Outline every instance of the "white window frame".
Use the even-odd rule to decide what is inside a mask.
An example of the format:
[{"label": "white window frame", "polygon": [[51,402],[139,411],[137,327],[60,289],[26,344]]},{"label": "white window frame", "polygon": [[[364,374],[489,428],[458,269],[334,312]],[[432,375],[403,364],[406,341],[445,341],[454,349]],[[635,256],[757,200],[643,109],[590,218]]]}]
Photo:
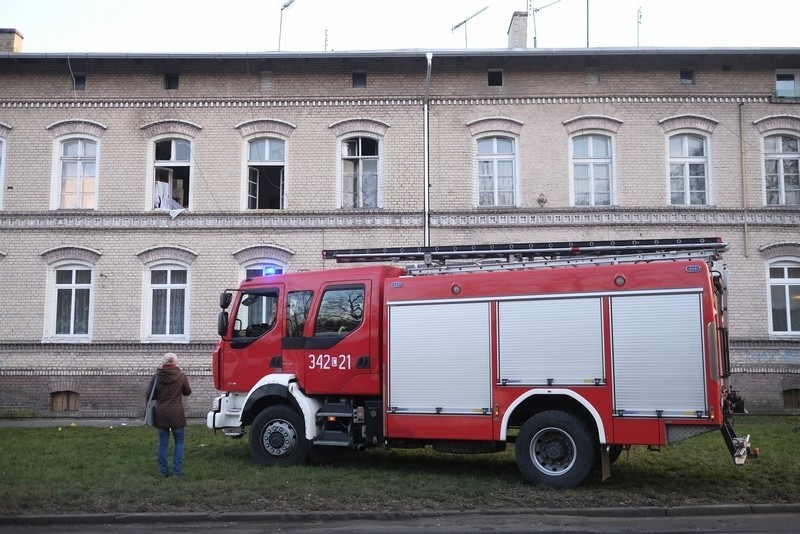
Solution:
[{"label": "white window frame", "polygon": [[[474,166],[474,190],[473,201],[475,206],[480,209],[515,208],[520,206],[520,199],[519,146],[519,137],[505,132],[491,132],[484,132],[473,140]],[[513,202],[508,205],[498,205],[498,161],[511,160],[513,173]],[[493,200],[492,204],[481,205],[480,200],[481,189],[480,191],[481,161],[492,161]],[[512,154],[502,154],[497,152],[497,141],[500,138],[512,141],[513,150]],[[480,142],[488,139],[492,139],[493,149],[492,154],[478,154],[478,146]]]},{"label": "white window frame", "polygon": [[[617,192],[617,150],[616,135],[611,132],[603,130],[584,130],[569,137],[569,144],[568,155],[569,159],[570,189],[570,202],[573,207],[587,208],[600,207],[610,207],[618,205]],[[589,177],[591,189],[591,204],[576,204],[575,171],[576,161],[574,155],[574,143],[577,138],[584,137],[599,137],[609,138],[610,157],[607,161],[610,165],[609,178],[609,204],[595,204],[594,182],[593,173]],[[606,161],[605,159],[588,157],[581,160],[581,162],[589,163],[592,170],[595,163],[600,163]]]},{"label": "white window frame", "polygon": [[[762,152],[763,156],[762,160],[763,178],[763,196],[765,206],[796,206],[800,204],[786,204],[786,183],[783,171],[783,165],[779,163],[779,203],[768,204],[769,200],[767,190],[767,159],[778,159],[780,163],[785,160],[796,160],[800,171],[800,132],[773,131],[762,138]],[[772,137],[790,137],[796,140],[798,145],[798,152],[791,152],[787,153],[779,152],[767,152],[766,145],[766,140]],[[785,158],[780,155],[786,154]]]},{"label": "white window frame", "polygon": [[[358,210],[381,209],[383,205],[384,175],[383,163],[386,156],[385,149],[385,144],[382,137],[369,132],[357,131],[353,131],[339,137],[336,144],[337,150],[336,164],[337,166],[337,181],[336,185],[337,197],[337,207],[346,210]],[[344,147],[346,142],[358,138],[367,138],[376,141],[378,146],[378,154],[376,158],[377,178],[376,207],[363,207],[363,200],[359,200],[359,206],[344,206],[344,160],[353,158],[344,155]],[[357,156],[360,162],[367,158],[373,158],[373,156]]]},{"label": "white window frame", "polygon": [[252,271],[259,271],[263,274],[266,269],[273,268],[279,271],[271,274],[281,274],[286,273],[286,266],[283,262],[279,262],[272,259],[263,259],[245,264],[240,269],[240,280],[245,280]]},{"label": "white window frame", "polygon": [[[100,185],[100,174],[101,142],[99,137],[81,133],[81,134],[72,133],[54,139],[52,154],[51,189],[50,206],[50,210],[84,210],[88,209],[97,210]],[[95,168],[94,185],[94,194],[93,205],[90,207],[62,207],[61,202],[63,177],[62,176],[62,161],[63,147],[64,143],[73,140],[88,140],[95,143],[95,153],[94,164]],[[77,195],[80,197],[80,186]]]},{"label": "white window frame", "polygon": [[[796,286],[800,287],[800,277],[796,278],[773,279],[770,272],[771,268],[780,267],[784,268],[788,267],[800,269],[800,258],[794,257],[777,257],[769,261],[766,265],[767,295],[767,300],[768,322],[770,335],[781,338],[792,337],[800,337],[800,329],[792,331],[791,326],[790,317],[787,318],[788,331],[774,331],[772,290],[773,286],[784,286],[785,289],[791,286]],[[788,305],[791,298],[793,298],[784,292],[784,303]]]},{"label": "white window frame", "polygon": [[[775,88],[775,94],[777,97],[792,98],[800,98],[800,70],[786,69],[780,69],[776,71],[775,79],[776,83]],[[791,75],[794,78],[793,89],[778,89],[778,75]]]},{"label": "white window frame", "polygon": [[[189,182],[188,205],[180,208],[174,208],[177,210],[183,209],[192,210],[193,204],[194,191],[196,187],[196,177],[194,165],[195,160],[194,156],[195,152],[194,139],[187,136],[173,133],[159,136],[148,139],[149,144],[148,151],[148,177],[146,191],[146,202],[145,209],[148,211],[172,211],[167,207],[154,208],[156,174],[158,169],[162,169],[166,167],[188,167],[189,171]],[[167,140],[174,141],[180,140],[189,143],[189,160],[175,160],[175,149],[171,151],[172,160],[156,160],[156,144]],[[172,190],[172,181],[170,180],[170,190]]]},{"label": "white window frame", "polygon": [[[685,206],[689,207],[713,205],[713,183],[711,174],[712,164],[711,159],[712,145],[709,135],[696,131],[683,131],[679,130],[671,132],[666,138],[667,184],[667,204],[673,206]],[[690,164],[703,164],[705,168],[705,202],[701,204],[690,204],[690,178],[687,174]],[[676,137],[681,137],[684,153],[686,153],[687,137],[695,137],[703,139],[704,151],[705,155],[701,157],[684,155],[676,157],[671,156],[670,145],[671,140]],[[672,196],[671,169],[673,164],[680,164],[684,166],[683,178],[684,182],[683,201],[679,203],[672,203]]]},{"label": "white window frame", "polygon": [[[251,211],[259,208],[249,208],[250,193],[249,188],[251,167],[260,166],[268,167],[271,166],[280,166],[283,168],[281,201],[279,208],[262,208],[265,209],[277,209],[284,210],[288,209],[289,188],[288,173],[288,157],[289,143],[287,138],[283,136],[271,134],[267,135],[261,133],[244,139],[242,165],[241,196],[241,202],[240,209],[244,211]],[[283,160],[250,160],[250,146],[252,142],[262,140],[269,141],[283,141],[284,147]]]},{"label": "white window frame", "polygon": [[[143,343],[186,343],[190,342],[191,312],[191,296],[192,274],[190,266],[182,262],[171,260],[149,264],[144,267],[142,279],[142,309],[141,338]],[[164,288],[169,290],[178,289],[184,289],[184,295],[183,334],[152,334],[153,304],[153,290]],[[151,282],[151,272],[165,269],[170,272],[174,270],[186,270],[186,284],[173,284],[170,273],[167,283],[154,286]],[[168,295],[167,302],[169,306],[170,299]],[[167,325],[169,325],[168,316],[167,317]]]},{"label": "white window frame", "polygon": [[[93,320],[94,312],[95,291],[96,271],[94,265],[83,261],[73,260],[64,260],[48,266],[46,277],[45,316],[43,337],[42,341],[46,343],[56,342],[61,343],[88,343],[92,341],[94,324]],[[74,312],[74,289],[89,289],[89,305],[87,325],[87,334],[56,334],[58,289],[67,287],[73,290],[71,304]],[[64,285],[57,285],[56,280],[56,273],[60,270],[87,270],[91,272],[91,282],[87,284],[81,284],[74,282]],[[74,328],[74,320],[71,320],[70,329]]]},{"label": "white window frame", "polygon": [[4,198],[5,182],[5,159],[6,143],[4,138],[0,138],[0,210],[4,210],[4,206],[3,202]]}]

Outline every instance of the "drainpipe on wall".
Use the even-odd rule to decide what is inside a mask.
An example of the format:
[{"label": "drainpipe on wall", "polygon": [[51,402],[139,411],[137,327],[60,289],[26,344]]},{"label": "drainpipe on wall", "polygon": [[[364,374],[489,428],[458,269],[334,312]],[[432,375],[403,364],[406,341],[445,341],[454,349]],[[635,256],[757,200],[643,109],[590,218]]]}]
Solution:
[{"label": "drainpipe on wall", "polygon": [[744,120],[743,116],[744,102],[740,102],[739,107],[739,129],[740,151],[740,167],[742,194],[742,201],[744,225],[744,253],[745,257],[749,257],[749,238],[748,215],[746,174],[744,164],[745,157],[744,128]]},{"label": "drainpipe on wall", "polygon": [[427,63],[427,67],[423,105],[423,134],[424,172],[424,246],[430,246],[430,227],[429,214],[430,210],[429,201],[429,182],[430,178],[429,173],[430,160],[429,149],[429,92],[433,54],[427,51],[426,55]]}]

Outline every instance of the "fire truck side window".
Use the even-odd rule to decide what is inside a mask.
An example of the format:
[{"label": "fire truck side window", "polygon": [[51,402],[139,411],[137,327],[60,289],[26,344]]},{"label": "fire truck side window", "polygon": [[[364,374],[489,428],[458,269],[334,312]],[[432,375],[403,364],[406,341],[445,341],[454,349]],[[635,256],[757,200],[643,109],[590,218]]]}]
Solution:
[{"label": "fire truck side window", "polygon": [[259,337],[273,328],[276,321],[278,298],[277,292],[270,293],[245,293],[240,302],[235,321],[233,336],[237,338],[248,337]]},{"label": "fire truck side window", "polygon": [[287,297],[286,330],[286,337],[303,337],[306,324],[313,296],[313,291],[297,291],[288,293]]},{"label": "fire truck side window", "polygon": [[315,336],[343,335],[355,329],[361,324],[363,316],[365,291],[363,286],[352,288],[333,288],[326,290],[323,295],[315,326]]}]

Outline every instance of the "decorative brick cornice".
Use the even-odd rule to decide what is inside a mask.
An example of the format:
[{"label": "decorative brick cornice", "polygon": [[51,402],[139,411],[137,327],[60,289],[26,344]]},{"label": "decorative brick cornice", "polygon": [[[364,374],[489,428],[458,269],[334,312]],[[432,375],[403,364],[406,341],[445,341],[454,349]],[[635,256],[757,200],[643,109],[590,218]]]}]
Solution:
[{"label": "decorative brick cornice", "polygon": [[664,118],[658,121],[665,133],[680,129],[688,129],[699,130],[711,134],[719,123],[717,120],[699,115],[688,114]]},{"label": "decorative brick cornice", "polygon": [[194,139],[199,133],[202,127],[188,121],[177,119],[165,119],[146,124],[140,127],[143,132],[149,139],[159,135],[172,134],[181,134]]},{"label": "decorative brick cornice", "polygon": [[759,249],[763,258],[768,260],[771,259],[784,256],[789,256],[800,257],[800,243],[796,242],[784,242],[780,243],[774,243],[762,246]]},{"label": "decorative brick cornice", "polygon": [[278,135],[289,138],[297,126],[285,121],[274,119],[257,119],[240,123],[234,126],[239,132],[243,138],[253,135],[261,134],[264,135]]},{"label": "decorative brick cornice", "polygon": [[102,252],[92,248],[84,246],[62,246],[53,248],[39,254],[48,265],[63,261],[82,261],[90,264],[95,265],[101,256]]},{"label": "decorative brick cornice", "polygon": [[371,133],[378,136],[383,137],[390,126],[389,124],[382,121],[366,118],[350,118],[333,123],[328,126],[337,137],[357,132],[364,132]]},{"label": "decorative brick cornice", "polygon": [[147,266],[156,262],[165,261],[178,261],[188,265],[192,263],[198,255],[196,252],[188,248],[180,246],[157,246],[142,251],[136,254],[144,266]]},{"label": "decorative brick cornice", "polygon": [[84,119],[68,119],[48,125],[46,129],[50,131],[54,138],[57,138],[65,135],[82,134],[90,135],[96,137],[101,137],[108,127],[95,121]]},{"label": "decorative brick cornice", "polygon": [[516,119],[505,117],[485,117],[466,122],[466,125],[472,137],[477,136],[489,132],[506,132],[518,136],[521,134],[524,123]]},{"label": "decorative brick cornice", "polygon": [[7,138],[8,135],[12,129],[12,127],[6,123],[0,122],[0,138]]},{"label": "decorative brick cornice", "polygon": [[562,122],[568,134],[572,134],[578,132],[590,130],[603,130],[617,133],[623,121],[614,117],[598,115],[585,115],[568,119]]},{"label": "decorative brick cornice", "polygon": [[290,261],[295,252],[289,248],[278,245],[256,245],[249,247],[243,248],[237,251],[232,254],[237,263],[242,266],[247,264],[253,261],[269,259],[281,262],[285,264]]},{"label": "decorative brick cornice", "polygon": [[[325,229],[380,228],[402,228],[423,226],[422,212],[405,212],[382,210],[339,210],[335,212],[296,212],[288,211],[278,214],[233,212],[229,213],[195,213],[187,211],[175,219],[157,214],[83,212],[68,215],[56,212],[16,213],[0,213],[0,231],[44,231],[73,229],[100,232],[133,232],[156,229],[165,235],[169,232],[248,231],[268,232],[272,230],[289,231],[303,231]],[[750,226],[795,228],[800,226],[800,210],[766,208],[762,209],[692,208],[679,209],[657,208],[588,208],[575,208],[487,210],[479,209],[431,213],[430,224],[435,227],[557,227],[650,225],[657,226]]]},{"label": "decorative brick cornice", "polygon": [[758,131],[763,134],[764,133],[773,130],[789,130],[800,131],[800,117],[793,115],[774,115],[752,121]]}]

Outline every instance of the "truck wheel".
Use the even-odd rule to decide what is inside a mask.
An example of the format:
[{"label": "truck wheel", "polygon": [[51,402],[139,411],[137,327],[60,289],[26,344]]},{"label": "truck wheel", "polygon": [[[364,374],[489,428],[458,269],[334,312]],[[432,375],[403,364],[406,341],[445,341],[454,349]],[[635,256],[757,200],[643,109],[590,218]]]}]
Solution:
[{"label": "truck wheel", "polygon": [[258,462],[267,466],[289,466],[303,464],[307,458],[310,444],[305,435],[305,428],[302,416],[294,409],[285,405],[273,405],[264,410],[254,419],[250,436],[250,445],[251,453]]},{"label": "truck wheel", "polygon": [[530,483],[558,488],[571,488],[579,485],[591,475],[598,452],[597,445],[585,423],[575,416],[565,412],[552,410],[539,413],[529,419],[523,424],[516,441],[516,456],[518,465],[525,479]]}]

